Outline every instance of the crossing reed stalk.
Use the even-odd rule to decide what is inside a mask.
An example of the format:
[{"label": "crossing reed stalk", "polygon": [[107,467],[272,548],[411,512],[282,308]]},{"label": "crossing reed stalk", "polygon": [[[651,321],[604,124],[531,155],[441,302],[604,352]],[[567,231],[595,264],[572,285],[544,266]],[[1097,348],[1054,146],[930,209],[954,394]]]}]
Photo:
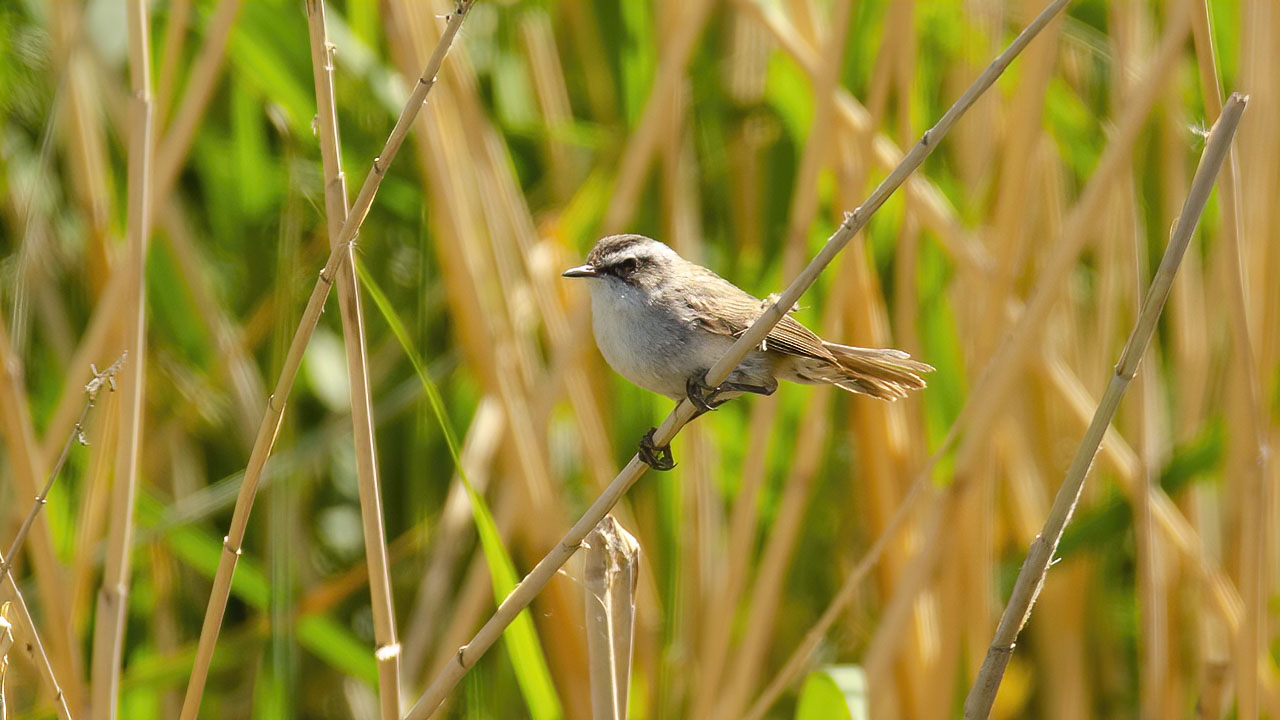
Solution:
[{"label": "crossing reed stalk", "polygon": [[[846,216],[844,221],[828,240],[820,252],[778,298],[735,343],[707,374],[705,383],[713,387],[722,383],[751,349],[757,346],[816,279],[818,275],[863,227],[888,198],[923,162],[959,119],[996,80],[1027,45],[1067,5],[1067,0],[1055,0],[1046,7],[985,70],[876,188],[864,203]],[[648,466],[637,455],[633,457],[597,499],[563,537],[513,590],[470,642],[461,647],[405,716],[411,720],[423,720],[431,716],[479,657],[488,650],[512,621],[533,599],[577,550],[586,536],[642,475]],[[667,445],[694,414],[695,407],[686,399],[681,401],[653,433],[654,445]]]}]

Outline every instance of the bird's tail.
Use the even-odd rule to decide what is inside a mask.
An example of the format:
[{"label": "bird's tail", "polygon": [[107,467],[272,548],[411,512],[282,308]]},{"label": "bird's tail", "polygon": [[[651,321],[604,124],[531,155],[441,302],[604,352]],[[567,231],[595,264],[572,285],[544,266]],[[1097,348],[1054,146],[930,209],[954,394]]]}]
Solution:
[{"label": "bird's tail", "polygon": [[891,401],[906,397],[909,391],[922,389],[927,385],[921,375],[935,370],[932,366],[913,359],[905,352],[899,350],[852,347],[827,342],[823,344],[836,358],[842,372],[833,373],[824,380],[845,390]]}]

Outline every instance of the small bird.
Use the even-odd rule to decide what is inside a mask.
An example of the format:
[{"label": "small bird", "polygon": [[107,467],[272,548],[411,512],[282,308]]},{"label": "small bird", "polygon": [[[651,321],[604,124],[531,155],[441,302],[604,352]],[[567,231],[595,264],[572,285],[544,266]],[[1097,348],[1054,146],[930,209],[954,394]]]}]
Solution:
[{"label": "small bird", "polygon": [[[893,401],[927,385],[921,375],[935,369],[899,350],[858,348],[825,341],[791,317],[784,316],[757,349],[753,349],[717,389],[705,385],[705,374],[772,303],[756,298],[706,268],[684,259],[665,244],[637,233],[605,236],[590,251],[585,264],[563,271],[564,278],[589,278],[595,340],[602,354],[613,369],[637,385],[679,401],[687,396],[701,414],[744,392],[770,396],[777,388],[777,378],[805,384],[829,384],[851,392]],[[665,470],[675,467],[668,446],[655,447],[652,428],[640,444],[640,458],[656,469]]]}]

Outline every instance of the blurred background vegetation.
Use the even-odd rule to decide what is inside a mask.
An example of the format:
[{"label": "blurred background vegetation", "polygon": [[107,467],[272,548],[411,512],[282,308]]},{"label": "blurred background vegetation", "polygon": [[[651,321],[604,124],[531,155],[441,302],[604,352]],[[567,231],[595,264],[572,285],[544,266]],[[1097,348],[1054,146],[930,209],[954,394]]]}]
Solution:
[{"label": "blurred background vegetation", "polygon": [[[773,397],[744,399],[694,423],[675,443],[676,471],[645,476],[617,511],[643,548],[631,717],[740,718],[812,626],[940,446],[945,451],[908,518],[812,660],[862,666],[876,719],[956,716],[1013,580],[1123,345],[1225,89],[1252,93],[1231,171],[1208,208],[1150,352],[1107,440],[995,707],[995,717],[1280,717],[1276,461],[1258,462],[1260,446],[1280,442],[1280,11],[1270,2],[1079,2],[1040,36],[802,300],[801,321],[848,344],[901,347],[937,367],[927,390],[893,406],[823,388],[785,387]],[[467,479],[480,491],[517,574],[533,567],[671,406],[616,376],[594,350],[584,289],[559,278],[605,232],[649,233],[760,296],[781,289],[887,170],[1042,6],[1040,0],[925,2],[854,0],[531,0],[477,4],[359,236],[373,405],[406,699],[414,697],[492,611],[501,553],[484,554],[446,437],[456,434]],[[150,3],[155,112],[143,425],[119,714],[123,718],[176,717],[241,472],[310,287],[329,253],[306,16],[301,2],[167,0]],[[3,368],[0,538],[6,548],[74,424],[91,364],[107,367],[123,350],[129,75],[123,3],[14,0],[0,5],[0,331]],[[202,708],[202,717],[373,717],[376,674],[341,325],[333,297],[304,361],[255,510]],[[115,394],[102,397],[13,570],[75,712],[84,705],[122,407]],[[337,108],[349,188],[359,187],[444,25],[447,2],[390,0],[330,4]],[[531,608],[532,628],[515,629],[462,681],[444,716],[589,718],[580,562],[573,561]],[[6,692],[15,717],[49,716],[53,701],[26,656],[15,652]],[[796,717],[798,684],[767,715]],[[433,383],[442,397],[446,430],[427,401]]]}]

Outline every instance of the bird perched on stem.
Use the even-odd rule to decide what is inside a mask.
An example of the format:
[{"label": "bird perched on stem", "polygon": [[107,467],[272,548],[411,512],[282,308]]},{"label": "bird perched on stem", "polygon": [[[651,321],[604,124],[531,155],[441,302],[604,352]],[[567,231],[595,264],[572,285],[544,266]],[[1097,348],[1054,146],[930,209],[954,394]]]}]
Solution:
[{"label": "bird perched on stem", "polygon": [[[685,259],[663,243],[641,235],[627,234],[602,237],[590,251],[585,264],[564,271],[564,277],[589,279],[594,334],[599,349],[613,369],[637,385],[679,401],[687,396],[701,414],[743,393],[772,395],[779,378],[803,384],[830,384],[847,391],[893,401],[927,385],[921,375],[934,369],[899,350],[860,348],[825,341],[791,317],[785,315],[757,349],[752,350],[719,387],[707,387],[705,375],[769,305],[711,271]],[[674,468],[669,446],[655,447],[652,428],[640,444],[640,458],[657,470]]]}]

